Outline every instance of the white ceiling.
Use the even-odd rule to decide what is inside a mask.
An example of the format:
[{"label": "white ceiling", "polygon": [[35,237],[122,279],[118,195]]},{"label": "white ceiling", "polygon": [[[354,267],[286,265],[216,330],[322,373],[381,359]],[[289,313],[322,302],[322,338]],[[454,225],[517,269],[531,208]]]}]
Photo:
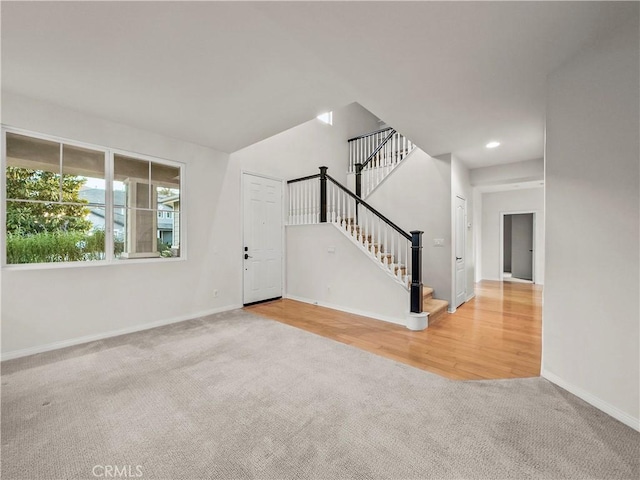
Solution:
[{"label": "white ceiling", "polygon": [[[546,76],[587,44],[611,32],[638,12],[638,2],[315,2],[236,2],[2,2],[2,75],[3,89],[141,128],[231,152],[315,117],[320,112],[356,101],[410,137],[429,154],[454,153],[471,168],[542,157]],[[500,147],[489,151],[483,147],[490,139],[502,142]]]}]

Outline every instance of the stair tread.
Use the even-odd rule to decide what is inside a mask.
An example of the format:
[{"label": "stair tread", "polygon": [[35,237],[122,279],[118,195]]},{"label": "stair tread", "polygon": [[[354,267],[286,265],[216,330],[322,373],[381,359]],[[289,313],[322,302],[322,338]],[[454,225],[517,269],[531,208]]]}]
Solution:
[{"label": "stair tread", "polygon": [[431,298],[423,300],[423,309],[431,315],[436,314],[448,307],[448,301],[443,300]]},{"label": "stair tread", "polygon": [[429,313],[428,322],[428,326],[433,326],[447,316],[448,301],[431,298],[423,298],[423,310]]},{"label": "stair tread", "polygon": [[428,297],[432,295],[434,290],[433,289],[433,288],[427,286],[423,286],[423,298],[426,297]]}]

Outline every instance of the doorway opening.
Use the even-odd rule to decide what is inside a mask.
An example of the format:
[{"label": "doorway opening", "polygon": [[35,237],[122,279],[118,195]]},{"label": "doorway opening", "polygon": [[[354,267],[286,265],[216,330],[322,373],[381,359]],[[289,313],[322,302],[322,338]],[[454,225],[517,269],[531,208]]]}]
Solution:
[{"label": "doorway opening", "polygon": [[535,212],[519,212],[517,213],[502,213],[501,271],[501,277],[503,281],[508,281],[526,283],[535,283]]}]

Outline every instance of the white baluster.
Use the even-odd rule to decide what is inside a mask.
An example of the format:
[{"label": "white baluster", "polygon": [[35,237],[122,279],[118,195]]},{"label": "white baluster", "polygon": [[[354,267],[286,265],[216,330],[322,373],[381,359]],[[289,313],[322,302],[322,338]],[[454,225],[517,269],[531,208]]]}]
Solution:
[{"label": "white baluster", "polygon": [[300,215],[301,205],[301,187],[299,182],[297,182],[293,185],[295,185],[295,190],[296,204],[295,208],[296,212],[296,219],[295,223],[300,225],[301,221]]},{"label": "white baluster", "polygon": [[300,223],[303,224],[305,223],[305,218],[306,210],[305,212],[306,204],[306,193],[305,182],[300,182],[300,187],[299,185],[300,191]]},{"label": "white baluster", "polygon": [[331,184],[328,180],[326,185],[327,189],[326,193],[327,197],[327,222],[329,223],[333,223],[332,197],[333,193]]},{"label": "white baluster", "polygon": [[313,180],[309,180],[310,200],[310,219],[309,223],[313,224],[316,223],[316,194],[315,190],[316,186],[316,182]]},{"label": "white baluster", "polygon": [[305,223],[310,225],[311,221],[311,185],[309,181],[307,181],[303,183],[305,183],[306,196]]},{"label": "white baluster", "polygon": [[297,193],[297,183],[294,183],[290,185],[290,189],[293,199],[293,223],[296,224],[298,223],[297,214],[297,200],[298,202]]},{"label": "white baluster", "polygon": [[292,199],[291,195],[292,189],[292,184],[287,184],[287,192],[289,199],[288,204],[289,202],[288,209],[288,224],[291,225],[292,223]]},{"label": "white baluster", "polygon": [[[402,238],[399,233],[398,236],[398,243],[399,255],[403,256],[402,255],[402,247],[404,244],[403,240],[402,242]],[[399,276],[400,280],[403,280],[404,276],[401,270],[399,270]],[[407,267],[406,262],[406,258],[404,258],[404,264],[401,260],[400,263],[405,266],[405,272]]]},{"label": "white baluster", "polygon": [[349,172],[353,172],[354,170],[354,146],[355,142],[349,142]]},{"label": "white baluster", "polygon": [[304,186],[303,182],[299,182],[297,187],[299,192],[299,200],[298,219],[299,219],[298,223],[300,224],[304,223]]},{"label": "white baluster", "polygon": [[407,282],[407,278],[409,274],[409,247],[407,243],[408,242],[404,242],[404,266],[406,267],[404,280],[405,286]]},{"label": "white baluster", "polygon": [[396,132],[393,137],[394,145],[394,163],[398,163],[399,149],[399,134]]},{"label": "white baluster", "polygon": [[388,142],[386,143],[385,143],[383,148],[384,152],[384,160],[383,162],[385,166],[389,164],[389,142]]},{"label": "white baluster", "polygon": [[363,208],[364,220],[364,247],[368,249],[370,244],[369,235],[370,235],[369,228],[369,218],[368,211]]},{"label": "white baluster", "polygon": [[319,193],[318,195],[319,187],[319,181],[313,180],[312,183],[312,188],[313,210],[312,223],[319,223]]},{"label": "white baluster", "polygon": [[[388,229],[386,224],[383,224],[382,227],[384,230],[384,239],[385,253],[389,252],[389,245],[390,245],[388,241]],[[388,259],[385,257],[384,263],[386,264],[388,263]]]},{"label": "white baluster", "polygon": [[311,225],[313,214],[312,216],[313,208],[313,199],[312,190],[313,186],[311,181],[306,181],[308,203],[307,214],[307,219],[306,223]]},{"label": "white baluster", "polygon": [[304,224],[306,223],[306,209],[307,201],[306,186],[306,182],[300,182],[301,184],[300,186],[302,191],[301,194],[301,223]]},{"label": "white baluster", "polygon": [[[398,260],[399,262],[396,248],[395,235],[396,234],[395,230],[391,230],[390,232],[390,236],[391,246],[390,250],[392,254],[392,261],[391,263],[393,267],[394,262],[397,266]],[[392,273],[396,274],[396,272],[395,272],[392,267]]]},{"label": "white baluster", "polygon": [[294,224],[298,224],[299,222],[299,191],[298,184],[297,182],[293,184],[292,185],[293,194],[294,200]]},{"label": "white baluster", "polygon": [[336,208],[337,214],[337,221],[341,226],[341,224],[343,217],[341,209],[341,201],[342,191],[337,188],[337,186],[335,187],[337,194],[336,202],[337,202]]},{"label": "white baluster", "polygon": [[382,259],[383,241],[383,234],[382,230],[381,219],[378,217],[376,217],[377,230],[376,241],[377,245],[378,243],[378,251],[376,254],[376,256],[379,261]]}]

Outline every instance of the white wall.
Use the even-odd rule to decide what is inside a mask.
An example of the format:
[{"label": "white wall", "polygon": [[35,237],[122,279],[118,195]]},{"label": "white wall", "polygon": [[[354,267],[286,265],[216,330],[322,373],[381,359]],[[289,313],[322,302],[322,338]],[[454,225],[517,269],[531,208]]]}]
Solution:
[{"label": "white wall", "polygon": [[[451,222],[451,163],[449,158],[441,159],[434,158],[417,148],[399,164],[380,187],[373,191],[366,201],[390,219],[405,231],[423,230],[423,283],[434,288],[434,297],[446,300],[451,304],[451,293],[452,271],[451,264],[452,252],[451,243],[452,239]],[[444,239],[444,247],[433,246],[435,238]]]},{"label": "white wall", "polygon": [[264,174],[287,180],[320,173],[318,167],[327,165],[329,175],[345,185],[348,165],[348,139],[361,134],[377,130],[379,119],[355,102],[333,112],[333,125],[328,125],[316,119],[312,120],[245,148],[231,154],[231,163],[234,169],[247,171]]},{"label": "white wall", "polygon": [[[186,163],[186,188],[183,194],[186,207],[183,223],[187,236],[187,259],[183,261],[128,264],[124,262],[107,266],[70,267],[29,270],[14,268],[4,269],[2,277],[2,352],[4,357],[50,346],[62,346],[80,338],[87,339],[118,331],[134,330],[151,323],[188,318],[204,313],[237,306],[242,302],[239,288],[240,268],[228,253],[236,244],[237,226],[225,210],[222,199],[223,183],[228,166],[228,155],[206,148],[99,119],[30,99],[3,93],[2,102],[2,120],[4,124],[81,141],[150,155]],[[219,289],[219,296],[215,299],[213,289]]]},{"label": "white wall", "polygon": [[[466,301],[474,296],[475,284],[475,267],[474,244],[475,232],[473,188],[470,181],[470,170],[454,155],[450,155],[451,165],[451,174],[452,186],[451,191],[452,213],[452,237],[455,243],[455,199],[458,196],[466,200],[465,260],[466,278]],[[452,255],[452,277],[455,277],[455,255]],[[452,298],[455,298],[455,278],[452,278]]]},{"label": "white wall", "polygon": [[318,224],[314,225],[298,225],[286,227],[287,259],[286,265],[287,289],[288,297],[373,317],[405,325],[410,306],[408,291],[361,251],[357,245],[332,224]]},{"label": "white wall", "polygon": [[470,180],[472,185],[477,186],[482,186],[497,185],[509,183],[520,183],[534,181],[542,181],[544,177],[544,159],[536,159],[527,161],[478,168],[470,170]]},{"label": "white wall", "polygon": [[181,219],[187,230],[186,261],[162,263],[143,263],[88,267],[69,267],[33,270],[4,269],[2,279],[2,351],[5,358],[40,350],[85,341],[118,332],[131,331],[153,324],[190,318],[206,313],[240,306],[242,302],[241,172],[245,170],[285,179],[317,173],[319,165],[329,166],[331,175],[344,182],[348,158],[347,138],[378,128],[377,118],[355,103],[334,112],[334,126],[326,125],[316,119],[229,155],[204,147],[179,141],[5,92],[2,99],[2,122],[7,125],[81,141],[182,162],[186,164],[185,210]]},{"label": "white wall", "polygon": [[640,98],[638,17],[625,28],[620,29],[617,36],[593,45],[549,77],[547,106],[546,143],[547,267],[543,315],[543,375],[638,430],[640,413],[639,328],[640,318],[639,295],[639,213],[640,154],[638,142],[640,125],[638,108]]},{"label": "white wall", "polygon": [[535,234],[534,255],[535,283],[543,284],[545,280],[545,232],[544,189],[540,188],[520,189],[503,192],[487,193],[482,194],[481,261],[481,278],[488,280],[500,280],[501,242],[501,221],[502,213],[512,213],[535,212]]}]

